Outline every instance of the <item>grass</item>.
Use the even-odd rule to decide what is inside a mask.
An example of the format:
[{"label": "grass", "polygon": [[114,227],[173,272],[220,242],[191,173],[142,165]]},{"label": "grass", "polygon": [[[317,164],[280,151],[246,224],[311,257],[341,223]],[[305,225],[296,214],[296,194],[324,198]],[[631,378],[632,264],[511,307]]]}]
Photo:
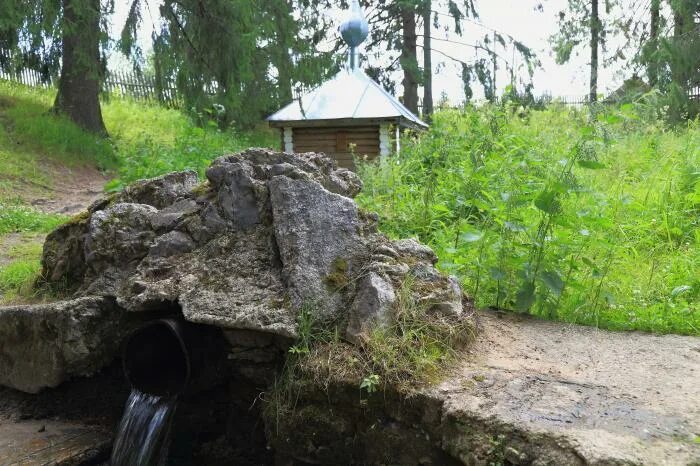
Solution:
[{"label": "grass", "polygon": [[475,330],[471,316],[451,317],[431,312],[429,303],[419,303],[415,301],[413,292],[415,287],[412,279],[407,278],[398,290],[393,312],[393,324],[373,329],[365,339],[356,345],[341,339],[342,331],[337,327],[317,320],[315,306],[308,304],[303,306],[298,316],[299,340],[290,348],[284,371],[269,394],[264,414],[273,420],[293,412],[296,398],[309,382],[320,388],[346,383],[358,385],[360,396],[367,396],[390,389],[407,395],[426,385],[435,382],[456,359],[459,350],[472,340]]},{"label": "grass", "polygon": [[47,233],[63,223],[69,218],[63,215],[53,214],[47,214],[17,202],[4,204],[0,200],[0,235],[19,232],[38,232]]},{"label": "grass", "polygon": [[40,259],[42,251],[42,243],[43,233],[23,233],[13,241],[9,241],[10,237],[0,237],[0,291],[0,304],[9,304],[33,300],[38,296],[33,287],[40,273]]},{"label": "grass", "polygon": [[631,330],[700,335],[700,163],[700,123],[692,122],[683,128],[670,129],[660,122],[646,117],[642,102],[601,113],[591,120],[587,112],[555,107],[531,112],[504,107],[469,108],[437,113],[430,131],[404,146],[401,155],[359,168],[365,187],[358,200],[362,207],[380,213],[382,231],[393,237],[415,236],[432,246],[440,258],[439,268],[460,277],[463,285],[481,307],[491,306],[610,329]]},{"label": "grass", "polygon": [[275,146],[278,142],[274,134],[266,128],[243,132],[232,129],[223,132],[214,126],[203,128],[196,126],[192,120],[179,111],[137,102],[127,99],[106,99],[102,105],[102,113],[110,138],[102,139],[88,134],[66,119],[49,113],[56,92],[50,89],[36,89],[5,81],[0,81],[0,174],[0,183],[5,183],[4,196],[11,194],[12,190],[21,191],[22,183],[32,183],[51,190],[51,176],[42,167],[41,161],[49,161],[71,166],[90,164],[116,175],[109,188],[116,189],[130,182],[176,170],[193,169],[201,174],[213,159],[227,152],[239,151],[252,146]]}]

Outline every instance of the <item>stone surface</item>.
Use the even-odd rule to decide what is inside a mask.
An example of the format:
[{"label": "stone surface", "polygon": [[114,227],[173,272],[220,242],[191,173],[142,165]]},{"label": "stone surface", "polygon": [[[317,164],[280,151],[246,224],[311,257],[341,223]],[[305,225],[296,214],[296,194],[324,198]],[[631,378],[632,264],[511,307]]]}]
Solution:
[{"label": "stone surface", "polygon": [[34,421],[29,420],[16,423],[0,421],[0,465],[43,465],[64,466],[86,464],[94,464],[108,458],[111,445],[111,437],[110,433],[102,429],[80,423],[51,420]]},{"label": "stone surface", "polygon": [[[283,265],[282,272],[294,304],[299,306],[306,302],[312,303],[327,316],[336,316],[345,308],[343,292],[346,278],[354,274],[366,255],[367,244],[360,234],[361,227],[356,205],[351,199],[328,191],[314,181],[293,179],[286,176],[274,176],[270,182],[270,192],[274,218],[275,236]],[[332,274],[336,274],[336,283],[329,283]]]},{"label": "stone surface", "polygon": [[391,324],[393,307],[396,301],[396,294],[393,287],[388,279],[374,272],[370,272],[367,276],[363,277],[358,285],[358,289],[351,307],[347,331],[347,335],[351,340],[359,343],[375,326],[385,326]]},{"label": "stone surface", "polygon": [[[499,448],[504,455],[519,451],[520,464],[548,460],[556,464],[697,464],[700,460],[700,389],[700,338],[670,335],[660,336],[635,332],[609,332],[587,327],[523,318],[508,314],[484,313],[479,337],[455,375],[436,387],[429,395],[442,403],[441,423],[452,428],[445,431],[445,443],[452,454],[466,462],[485,457],[486,448],[476,448],[489,435],[503,435]],[[458,427],[466,424],[483,426],[480,435],[469,436]]]},{"label": "stone surface", "polygon": [[125,188],[123,192],[117,194],[113,202],[144,204],[160,209],[173,205],[177,201],[185,197],[198,184],[198,178],[197,173],[191,170],[180,172],[175,172],[151,179],[138,181]]},{"label": "stone surface", "polygon": [[198,184],[194,172],[174,173],[154,179],[141,181],[92,205],[87,214],[51,234],[44,247],[43,274],[55,288],[66,282],[76,296],[102,296],[115,298],[119,306],[130,312],[149,311],[178,302],[187,320],[232,329],[267,332],[289,340],[297,335],[296,317],[301,306],[312,307],[317,318],[339,323],[342,329],[352,320],[348,336],[357,339],[376,323],[389,323],[395,290],[413,275],[415,300],[454,314],[461,312],[462,296],[458,285],[439,274],[433,266],[437,259],[431,250],[412,239],[391,243],[376,231],[377,216],[360,212],[352,198],[362,187],[356,174],[336,167],[333,161],[321,154],[287,154],[257,148],[216,159],[206,171],[207,181]]},{"label": "stone surface", "polygon": [[75,300],[49,304],[16,306],[0,308],[0,384],[20,390],[33,393],[47,387],[54,387],[74,376],[90,376],[112,360],[117,353],[122,335],[126,331],[123,316],[111,298],[81,298]]},{"label": "stone surface", "polygon": [[292,459],[314,464],[454,464],[477,465],[503,464],[526,465],[697,465],[700,461],[700,338],[669,335],[661,336],[631,332],[613,332],[563,323],[543,321],[510,314],[485,312],[480,314],[480,331],[476,340],[442,381],[407,397],[388,391],[359,399],[356,381],[311,381],[295,400],[294,412],[280,422],[271,442],[281,455],[280,461]]}]

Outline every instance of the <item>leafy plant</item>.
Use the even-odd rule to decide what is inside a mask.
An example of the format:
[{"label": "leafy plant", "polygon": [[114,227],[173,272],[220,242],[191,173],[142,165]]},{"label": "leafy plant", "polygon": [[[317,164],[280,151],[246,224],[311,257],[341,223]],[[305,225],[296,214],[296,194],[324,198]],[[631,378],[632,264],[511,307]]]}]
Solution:
[{"label": "leafy plant", "polygon": [[463,285],[479,304],[614,329],[633,329],[690,334],[700,334],[700,284],[695,270],[700,269],[700,182],[700,123],[696,122],[682,130],[670,131],[640,104],[626,104],[618,108],[600,108],[593,118],[588,112],[552,105],[543,111],[530,110],[525,117],[513,112],[508,105],[438,111],[428,132],[406,141],[400,154],[358,167],[365,186],[358,200],[363,208],[379,213],[381,230],[395,238],[415,236],[432,246],[440,258],[439,267],[460,277]]},{"label": "leafy plant", "polygon": [[367,393],[371,394],[377,391],[381,380],[380,376],[376,374],[372,374],[362,379],[360,386],[361,389],[366,389]]}]

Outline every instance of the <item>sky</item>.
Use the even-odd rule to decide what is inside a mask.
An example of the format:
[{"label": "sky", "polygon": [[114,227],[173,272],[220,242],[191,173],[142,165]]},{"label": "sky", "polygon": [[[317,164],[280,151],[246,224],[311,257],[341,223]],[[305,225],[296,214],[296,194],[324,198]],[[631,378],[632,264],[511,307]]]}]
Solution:
[{"label": "sky", "polygon": [[[567,0],[476,0],[479,17],[475,22],[463,22],[464,33],[461,37],[453,33],[437,30],[433,31],[432,37],[460,42],[473,43],[480,39],[492,29],[512,36],[535,51],[542,65],[533,74],[534,95],[548,94],[557,97],[582,97],[588,93],[589,65],[589,51],[587,47],[579,48],[566,65],[556,65],[548,38],[557,31],[557,14],[566,7]],[[437,100],[444,92],[452,103],[460,103],[464,98],[459,65],[443,57],[439,52],[467,61],[475,55],[472,48],[450,42],[433,40],[434,95]],[[154,27],[159,22],[158,11],[159,0],[145,0],[143,7],[139,41],[145,51],[150,48],[150,37]],[[607,94],[619,87],[632,71],[621,69],[619,65],[599,70],[599,93]],[[112,36],[116,38],[125,18],[130,0],[115,0],[115,13],[112,18]],[[510,80],[503,68],[497,72],[497,84],[500,93]],[[129,66],[127,62],[115,54],[109,59],[111,69]],[[333,10],[326,13],[338,26],[343,18],[343,11]],[[510,49],[498,52],[512,56]],[[445,24],[453,22],[450,18],[443,17]],[[401,86],[397,85],[397,92],[401,93]],[[535,7],[542,4],[541,10]]]}]

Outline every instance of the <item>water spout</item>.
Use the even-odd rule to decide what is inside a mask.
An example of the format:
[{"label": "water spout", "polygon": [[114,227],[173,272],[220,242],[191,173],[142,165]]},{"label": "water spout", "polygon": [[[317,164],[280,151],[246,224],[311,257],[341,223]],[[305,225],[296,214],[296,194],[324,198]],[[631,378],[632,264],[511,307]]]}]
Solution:
[{"label": "water spout", "polygon": [[161,396],[176,396],[184,391],[190,379],[192,370],[189,351],[187,343],[187,329],[183,323],[174,319],[161,319],[149,323],[133,332],[126,341],[123,353],[123,367],[126,378],[133,388],[145,394]]}]

